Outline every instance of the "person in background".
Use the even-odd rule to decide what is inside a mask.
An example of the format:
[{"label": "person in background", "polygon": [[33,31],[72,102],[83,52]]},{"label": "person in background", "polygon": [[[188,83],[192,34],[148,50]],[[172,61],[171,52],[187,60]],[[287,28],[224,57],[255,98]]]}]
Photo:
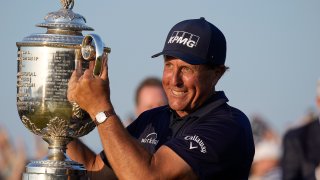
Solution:
[{"label": "person in background", "polygon": [[48,149],[46,143],[39,137],[41,136],[34,135],[36,148],[34,153],[32,159],[28,159],[26,154],[25,141],[21,138],[13,142],[10,139],[9,134],[4,127],[0,126],[0,180],[21,180],[23,174],[26,166],[31,160],[39,160],[44,158],[47,154]]},{"label": "person in background", "polygon": [[48,154],[48,146],[47,142],[44,141],[41,136],[35,135],[34,134],[35,150],[35,151],[33,155],[32,160],[40,160],[46,158],[46,157]]},{"label": "person in background", "polygon": [[261,116],[256,115],[252,117],[251,123],[253,131],[253,135],[255,144],[255,153],[251,169],[249,180],[282,180],[282,173],[280,165],[281,153],[281,145],[280,138],[278,135],[270,126]]},{"label": "person in background", "polygon": [[167,100],[162,84],[161,80],[155,77],[148,77],[141,82],[136,91],[135,98],[135,102],[136,108],[135,113],[137,118],[142,112],[143,112],[147,110],[166,105],[167,104]]},{"label": "person in background", "polygon": [[162,78],[162,82],[169,104],[143,112],[126,130],[116,114],[110,99],[110,91],[108,74],[107,57],[104,57],[104,64],[101,76],[93,76],[91,68],[82,73],[81,68],[77,69],[73,73],[69,82],[68,93],[68,99],[78,103],[80,107],[88,112],[96,124],[104,151],[97,155],[81,142],[77,140],[68,144],[67,152],[71,159],[84,164],[92,179],[107,179],[113,172],[118,179],[206,179],[225,180],[230,179],[243,180],[248,178],[249,173],[254,153],[254,146],[250,122],[245,114],[239,110],[227,104],[228,100],[223,91],[216,91],[215,86],[228,68],[225,66],[226,50],[226,40],[222,32],[215,26],[203,18],[182,21],[173,26],[168,35],[162,52],[152,57],[163,55],[164,59],[164,66]]},{"label": "person in background", "polygon": [[162,106],[167,104],[167,99],[165,93],[163,89],[162,83],[160,79],[155,77],[147,77],[139,84],[135,92],[135,113],[134,117],[129,117],[127,120],[123,121],[123,123],[125,127],[132,123],[141,113],[147,110]]},{"label": "person in background", "polygon": [[0,127],[0,180],[21,180],[24,169],[27,161],[24,143],[20,138],[14,145],[10,140],[9,135],[4,127]]},{"label": "person in background", "polygon": [[[285,134],[283,140],[283,155],[282,159],[283,179],[286,180],[315,180],[317,175],[319,177],[317,169],[319,169],[320,157],[320,124],[319,115],[310,122],[300,127],[288,130]],[[318,80],[317,84],[316,103],[319,110],[320,110],[320,80]]]}]

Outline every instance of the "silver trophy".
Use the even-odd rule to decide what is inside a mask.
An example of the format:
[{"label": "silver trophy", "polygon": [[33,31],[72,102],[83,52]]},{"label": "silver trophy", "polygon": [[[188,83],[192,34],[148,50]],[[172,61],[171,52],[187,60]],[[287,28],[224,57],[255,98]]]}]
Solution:
[{"label": "silver trophy", "polygon": [[[77,138],[87,134],[95,128],[95,125],[88,114],[84,111],[75,103],[70,103],[67,98],[68,81],[76,67],[88,68],[90,61],[95,61],[94,71],[94,75],[99,75],[101,71],[101,65],[102,57],[110,52],[110,48],[105,47],[99,36],[94,34],[82,35],[83,30],[93,31],[93,29],[85,25],[86,21],[84,17],[72,11],[74,0],[60,0],[63,7],[58,11],[49,13],[45,18],[45,23],[36,24],[37,26],[47,28],[47,32],[33,34],[24,38],[21,42],[17,42],[18,51],[17,94],[17,107],[20,118],[25,127],[35,134],[41,136],[49,145],[49,151],[47,157],[42,160],[33,161],[28,164],[22,179],[88,179],[87,174],[83,165],[69,159],[66,155],[66,146],[73,138]],[[78,66],[80,62],[82,66]]]}]

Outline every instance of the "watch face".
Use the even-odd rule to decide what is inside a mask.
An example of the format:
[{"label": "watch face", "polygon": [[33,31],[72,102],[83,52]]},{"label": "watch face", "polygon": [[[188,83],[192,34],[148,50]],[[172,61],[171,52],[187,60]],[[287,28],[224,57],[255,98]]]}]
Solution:
[{"label": "watch face", "polygon": [[96,116],[97,123],[98,122],[100,123],[104,122],[107,118],[107,117],[104,112],[99,112]]}]

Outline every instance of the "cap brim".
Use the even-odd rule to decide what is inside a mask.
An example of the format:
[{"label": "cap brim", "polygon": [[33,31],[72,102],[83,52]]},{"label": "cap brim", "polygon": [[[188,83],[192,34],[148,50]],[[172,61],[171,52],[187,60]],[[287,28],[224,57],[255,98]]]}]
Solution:
[{"label": "cap brim", "polygon": [[190,64],[194,65],[203,64],[207,64],[207,61],[204,59],[197,57],[193,55],[184,53],[185,52],[171,51],[162,51],[162,52],[155,54],[152,56],[151,57],[153,58],[157,57],[161,55],[171,56],[177,58],[178,58]]},{"label": "cap brim", "polygon": [[162,52],[155,54],[151,56],[151,58],[155,58],[161,55],[163,55],[163,52]]}]

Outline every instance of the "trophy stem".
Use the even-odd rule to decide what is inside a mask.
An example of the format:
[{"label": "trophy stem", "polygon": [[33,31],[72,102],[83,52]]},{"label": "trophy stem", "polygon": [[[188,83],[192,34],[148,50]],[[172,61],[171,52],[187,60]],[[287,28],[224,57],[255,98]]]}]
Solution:
[{"label": "trophy stem", "polygon": [[68,157],[66,155],[66,147],[68,143],[72,140],[72,138],[62,137],[48,137],[44,136],[43,139],[49,144],[48,149],[49,150],[47,158],[48,160],[57,161],[63,161],[68,159]]},{"label": "trophy stem", "polygon": [[66,153],[66,146],[73,138],[62,137],[58,137],[44,136],[43,138],[49,145],[48,150],[49,148],[48,156],[41,160],[35,161],[31,161],[26,167],[26,171],[23,175],[23,180],[34,180],[38,179],[49,180],[88,180],[87,173],[83,165],[73,161],[69,159]]}]

